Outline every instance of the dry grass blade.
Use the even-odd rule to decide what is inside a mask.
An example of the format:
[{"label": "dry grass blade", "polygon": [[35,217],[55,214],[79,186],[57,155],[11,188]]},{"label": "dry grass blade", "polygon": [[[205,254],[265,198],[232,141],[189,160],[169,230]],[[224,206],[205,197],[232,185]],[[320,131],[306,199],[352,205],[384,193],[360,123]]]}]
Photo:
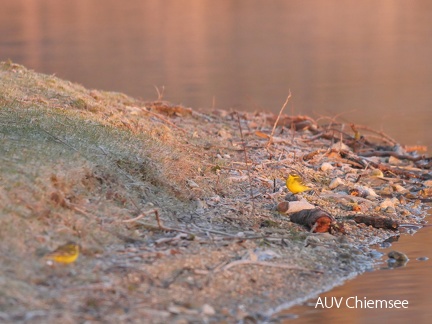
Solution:
[{"label": "dry grass blade", "polygon": [[322,271],[318,270],[314,270],[296,266],[295,265],[291,265],[276,263],[274,263],[263,261],[241,260],[237,260],[228,264],[222,268],[223,272],[233,267],[241,265],[253,265],[269,267],[273,267],[292,270],[308,271],[310,272],[323,273]]},{"label": "dry grass blade", "polygon": [[286,100],[281,108],[279,113],[273,126],[272,132],[271,132],[268,143],[267,142],[267,147],[270,146],[273,140],[273,136],[277,125],[282,114],[288,103],[290,98],[291,98],[291,92],[289,89],[289,93]]}]

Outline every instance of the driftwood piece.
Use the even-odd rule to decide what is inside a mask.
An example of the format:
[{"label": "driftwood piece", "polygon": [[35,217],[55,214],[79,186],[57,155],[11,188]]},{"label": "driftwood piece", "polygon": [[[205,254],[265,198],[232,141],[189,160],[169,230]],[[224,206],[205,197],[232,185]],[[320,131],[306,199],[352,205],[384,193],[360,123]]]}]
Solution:
[{"label": "driftwood piece", "polygon": [[290,201],[292,202],[284,201],[279,203],[276,208],[278,212],[283,213],[292,213],[307,209],[313,209],[316,207],[308,202],[304,199],[304,198],[299,201]]},{"label": "driftwood piece", "polygon": [[316,125],[316,123],[311,117],[305,116],[290,116],[283,114],[278,115],[280,116],[271,115],[267,117],[268,122],[277,126],[284,126],[288,128],[294,128],[296,131],[303,130],[310,127],[314,125]]},{"label": "driftwood piece", "polygon": [[384,163],[376,163],[372,161],[369,161],[370,165],[380,170],[384,173],[387,172],[394,175],[408,179],[416,178],[422,180],[429,180],[431,177],[430,173],[420,170],[415,170],[394,166]]},{"label": "driftwood piece", "polygon": [[360,156],[367,157],[387,157],[392,156],[397,158],[401,160],[405,159],[406,160],[415,161],[413,162],[419,161],[425,159],[425,156],[414,156],[406,154],[402,154],[392,151],[371,151],[367,152],[363,152],[359,153]]},{"label": "driftwood piece", "polygon": [[314,208],[316,209],[303,210],[294,213],[290,215],[290,220],[295,223],[305,226],[311,230],[311,232],[318,233],[322,233],[329,232],[333,223],[336,221],[331,215],[324,211],[318,208]]},{"label": "driftwood piece", "polygon": [[182,116],[191,115],[192,113],[192,108],[180,106],[181,105],[172,105],[167,102],[156,101],[149,104],[150,108],[155,110],[159,113],[166,114],[164,115],[171,116],[175,116],[173,115]]},{"label": "driftwood piece", "polygon": [[388,217],[380,216],[357,215],[356,215],[352,217],[356,223],[362,223],[368,226],[371,226],[376,228],[380,228],[393,230],[397,230],[399,226],[398,222]]}]

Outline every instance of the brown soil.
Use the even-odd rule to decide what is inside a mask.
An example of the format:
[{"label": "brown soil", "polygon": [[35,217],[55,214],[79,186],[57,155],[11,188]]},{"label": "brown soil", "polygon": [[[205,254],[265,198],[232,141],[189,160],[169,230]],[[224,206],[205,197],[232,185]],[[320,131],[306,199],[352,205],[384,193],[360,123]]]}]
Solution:
[{"label": "brown soil", "polygon": [[[374,263],[369,245],[398,234],[398,231],[357,224],[354,220],[355,215],[381,215],[399,224],[418,224],[424,215],[423,202],[429,201],[431,193],[431,160],[401,147],[386,135],[357,125],[344,125],[332,120],[326,125],[304,116],[275,116],[269,113],[240,113],[221,110],[205,113],[161,101],[143,102],[120,94],[87,89],[55,77],[35,73],[10,62],[0,64],[0,238],[0,320],[6,322],[138,322],[169,323],[202,322],[232,322],[249,319],[258,321],[277,320],[278,309],[298,303],[368,269]],[[285,178],[295,170],[314,190],[297,195],[331,215],[336,221],[330,233],[311,233],[309,228],[290,222],[289,215],[276,211],[278,203],[292,199],[285,186]],[[42,256],[71,239],[80,244],[83,250],[75,264],[49,265]]]}]

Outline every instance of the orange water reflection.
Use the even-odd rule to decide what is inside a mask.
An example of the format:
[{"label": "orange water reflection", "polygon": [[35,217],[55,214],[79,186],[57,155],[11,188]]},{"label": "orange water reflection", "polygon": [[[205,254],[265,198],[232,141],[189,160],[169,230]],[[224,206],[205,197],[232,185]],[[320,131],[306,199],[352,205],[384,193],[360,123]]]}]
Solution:
[{"label": "orange water reflection", "polygon": [[157,98],[154,86],[165,87],[165,99],[195,107],[208,108],[214,105],[221,108],[260,109],[279,110],[290,88],[293,94],[288,110],[295,113],[332,116],[341,114],[344,120],[364,124],[383,129],[404,144],[432,144],[429,128],[432,122],[432,65],[430,61],[432,54],[432,2],[426,0],[412,1],[336,1],[287,1],[183,0],[156,0],[119,2],[114,0],[78,0],[70,1],[48,0],[3,0],[0,15],[0,60],[9,58],[39,71],[57,75],[89,87],[123,92],[149,100]]}]

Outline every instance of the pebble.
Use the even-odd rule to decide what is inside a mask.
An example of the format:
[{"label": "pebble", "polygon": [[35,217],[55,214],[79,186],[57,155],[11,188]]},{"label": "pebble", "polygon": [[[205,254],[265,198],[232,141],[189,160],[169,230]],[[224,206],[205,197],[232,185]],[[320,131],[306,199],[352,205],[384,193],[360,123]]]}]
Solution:
[{"label": "pebble", "polygon": [[340,178],[337,178],[333,179],[329,185],[329,188],[332,190],[338,187],[338,186],[343,184],[343,182]]},{"label": "pebble", "polygon": [[285,201],[278,203],[277,208],[276,208],[278,212],[283,213],[287,212],[289,208],[289,203],[288,201]]},{"label": "pebble", "polygon": [[214,313],[216,313],[214,308],[211,305],[205,304],[202,307],[202,313],[203,315],[212,316],[216,314]]},{"label": "pebble", "polygon": [[399,159],[395,157],[391,156],[390,155],[388,162],[389,164],[394,165],[403,165],[404,163]]},{"label": "pebble", "polygon": [[402,267],[406,265],[408,261],[398,261],[394,259],[388,259],[387,262],[388,267],[391,268],[395,268]]},{"label": "pebble", "polygon": [[415,260],[422,261],[427,261],[429,258],[425,256],[421,257],[419,257]]},{"label": "pebble", "polygon": [[334,144],[333,144],[331,148],[332,150],[347,151],[352,151],[352,149],[348,146],[342,142],[338,142]]},{"label": "pebble", "polygon": [[271,260],[277,258],[281,258],[281,255],[274,251],[269,249],[265,250],[255,250],[254,252],[258,261],[266,261]]},{"label": "pebble", "polygon": [[390,199],[392,200],[391,201],[395,207],[396,206],[400,204],[400,203],[399,199],[395,197],[394,197]]},{"label": "pebble", "polygon": [[381,201],[380,207],[382,210],[386,210],[386,209],[390,208],[394,209],[395,207],[394,202],[390,199],[385,199],[382,203]]},{"label": "pebble", "polygon": [[405,193],[410,192],[407,189],[402,186],[398,184],[394,184],[393,187],[394,190],[400,193]]},{"label": "pebble", "polygon": [[375,250],[374,250],[370,252],[370,256],[375,259],[378,259],[382,257],[383,255],[384,254]]},{"label": "pebble", "polygon": [[370,172],[370,176],[375,177],[384,177],[384,176],[381,170],[377,169],[375,169]]},{"label": "pebble", "polygon": [[213,202],[217,202],[217,203],[221,201],[221,197],[218,195],[216,195],[209,198],[209,200]]},{"label": "pebble", "polygon": [[187,183],[190,188],[199,188],[199,185],[195,182],[193,180],[187,179]]},{"label": "pebble", "polygon": [[404,253],[396,251],[392,251],[387,254],[387,256],[391,259],[393,259],[400,262],[401,261],[407,261],[409,260],[407,256]]},{"label": "pebble", "polygon": [[380,190],[379,193],[382,196],[391,196],[393,192],[393,191],[392,187],[388,186],[386,186]]},{"label": "pebble", "polygon": [[372,188],[364,186],[358,185],[356,185],[355,188],[356,189],[363,193],[363,194],[359,195],[361,196],[365,195],[366,197],[369,196],[374,197],[378,197],[378,195]]},{"label": "pebble", "polygon": [[323,172],[324,170],[324,172],[329,170],[333,170],[334,168],[329,162],[325,162],[320,166],[322,167],[320,167]]}]

